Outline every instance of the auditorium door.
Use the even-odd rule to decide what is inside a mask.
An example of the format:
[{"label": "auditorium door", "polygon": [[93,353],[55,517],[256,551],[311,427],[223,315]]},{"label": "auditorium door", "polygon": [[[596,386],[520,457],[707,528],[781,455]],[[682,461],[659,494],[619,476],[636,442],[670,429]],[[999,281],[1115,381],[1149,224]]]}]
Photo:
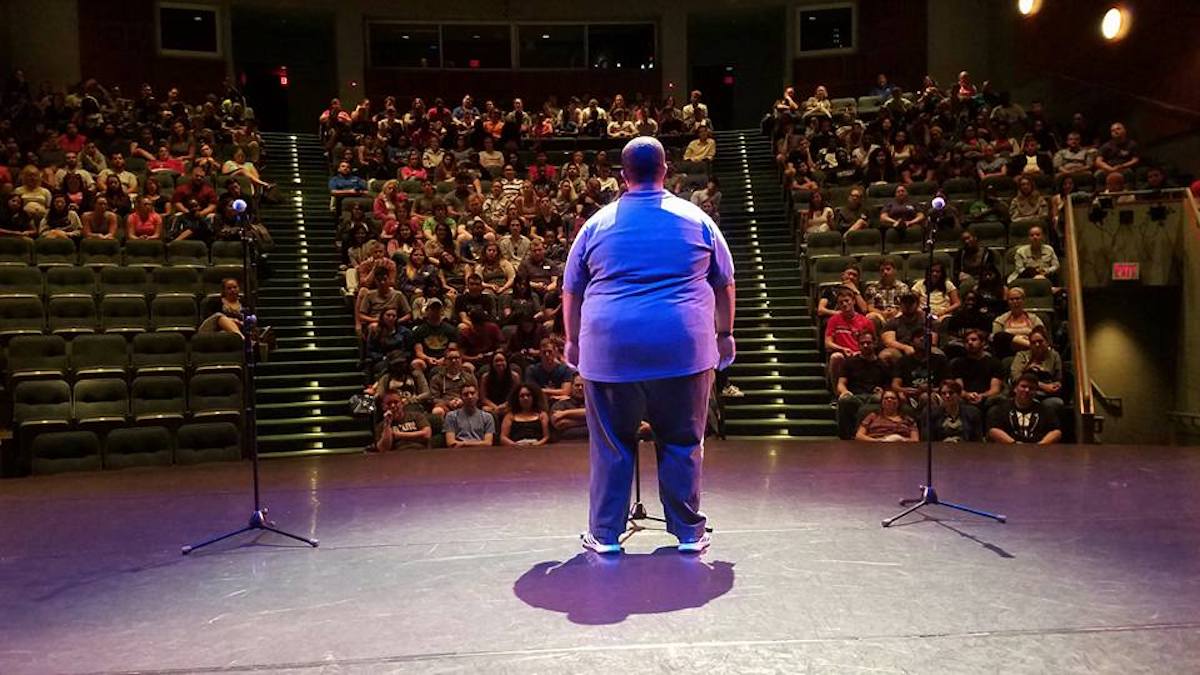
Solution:
[{"label": "auditorium door", "polygon": [[[260,128],[269,131],[315,132],[317,117],[337,91],[336,55],[333,30],[334,16],[331,12],[263,9],[234,6],[232,19],[234,68],[247,96],[253,103]],[[357,102],[346,102],[351,109]]]}]

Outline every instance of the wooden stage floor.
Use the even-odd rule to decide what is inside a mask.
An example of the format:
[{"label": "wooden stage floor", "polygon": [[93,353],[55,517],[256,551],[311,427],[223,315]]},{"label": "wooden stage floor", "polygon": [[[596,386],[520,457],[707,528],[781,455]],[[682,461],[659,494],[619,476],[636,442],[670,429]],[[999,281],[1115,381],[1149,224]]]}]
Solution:
[{"label": "wooden stage floor", "polygon": [[[708,445],[703,505],[715,530],[713,547],[702,557],[680,556],[665,532],[640,531],[615,561],[582,554],[576,537],[586,522],[587,449],[579,445],[277,460],[263,464],[264,501],[280,527],[320,538],[318,550],[270,535],[235,539],[183,558],[179,546],[243,525],[250,512],[249,466],[244,463],[41,477],[0,482],[0,673],[218,672],[371,673],[396,672],[579,673],[583,672],[878,673],[1200,672],[1200,454],[1185,447],[955,447],[939,450],[936,484],[942,498],[1008,514],[1006,525],[935,507],[887,531],[879,525],[924,478],[924,446],[727,441]],[[656,512],[652,457],[643,457],[648,508]]]}]

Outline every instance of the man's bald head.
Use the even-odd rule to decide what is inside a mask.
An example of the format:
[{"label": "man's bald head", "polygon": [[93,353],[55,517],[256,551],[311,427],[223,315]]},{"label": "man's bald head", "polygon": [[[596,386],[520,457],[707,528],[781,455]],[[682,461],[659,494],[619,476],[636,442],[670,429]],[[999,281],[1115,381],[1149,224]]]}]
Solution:
[{"label": "man's bald head", "polygon": [[640,186],[651,186],[661,188],[666,173],[665,152],[663,147],[659,141],[653,137],[641,136],[630,140],[624,147],[622,151],[622,160],[623,174],[627,183]]}]

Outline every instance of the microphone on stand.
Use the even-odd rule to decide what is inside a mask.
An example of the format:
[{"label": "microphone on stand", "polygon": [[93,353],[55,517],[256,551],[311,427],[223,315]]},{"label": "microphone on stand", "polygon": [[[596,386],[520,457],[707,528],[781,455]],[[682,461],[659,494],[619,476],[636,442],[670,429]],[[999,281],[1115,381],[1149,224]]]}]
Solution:
[{"label": "microphone on stand", "polygon": [[929,250],[933,250],[938,227],[945,208],[947,203],[945,198],[940,193],[932,199],[930,204],[931,210],[927,232],[926,244]]}]

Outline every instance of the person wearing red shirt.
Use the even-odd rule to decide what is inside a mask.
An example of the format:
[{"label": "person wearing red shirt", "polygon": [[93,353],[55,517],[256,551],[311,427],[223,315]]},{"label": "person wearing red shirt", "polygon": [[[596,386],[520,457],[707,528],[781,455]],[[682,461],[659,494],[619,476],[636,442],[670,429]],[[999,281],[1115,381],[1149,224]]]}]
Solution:
[{"label": "person wearing red shirt", "polygon": [[874,324],[866,317],[856,311],[853,292],[846,290],[838,291],[836,303],[837,314],[831,316],[826,326],[825,337],[825,345],[828,355],[828,375],[832,383],[838,382],[845,359],[859,353],[859,345],[858,334],[865,331],[874,334]]},{"label": "person wearing red shirt", "polygon": [[64,152],[82,153],[87,141],[87,137],[79,133],[77,126],[73,123],[66,124],[66,130],[58,139],[60,149]]},{"label": "person wearing red shirt", "polygon": [[190,199],[195,199],[200,207],[200,215],[207,218],[216,212],[218,197],[213,187],[205,180],[204,168],[194,166],[191,180],[176,187],[171,199],[177,213],[186,213],[188,210],[186,205]]}]

